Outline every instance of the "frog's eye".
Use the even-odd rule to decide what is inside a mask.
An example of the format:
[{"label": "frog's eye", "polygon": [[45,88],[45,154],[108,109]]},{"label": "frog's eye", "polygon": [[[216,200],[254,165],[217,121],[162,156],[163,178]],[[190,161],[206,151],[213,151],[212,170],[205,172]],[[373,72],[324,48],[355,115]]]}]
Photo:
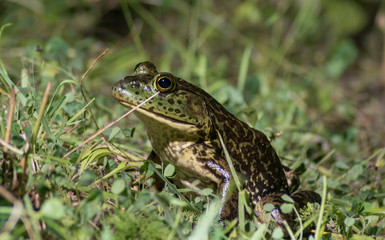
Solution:
[{"label": "frog's eye", "polygon": [[154,81],[154,85],[155,89],[161,92],[169,92],[174,90],[176,86],[176,84],[175,79],[169,76],[158,76],[156,80]]},{"label": "frog's eye", "polygon": [[136,65],[134,69],[134,75],[149,74],[154,75],[158,74],[158,73],[155,66],[151,62],[145,61],[147,62],[141,62]]}]

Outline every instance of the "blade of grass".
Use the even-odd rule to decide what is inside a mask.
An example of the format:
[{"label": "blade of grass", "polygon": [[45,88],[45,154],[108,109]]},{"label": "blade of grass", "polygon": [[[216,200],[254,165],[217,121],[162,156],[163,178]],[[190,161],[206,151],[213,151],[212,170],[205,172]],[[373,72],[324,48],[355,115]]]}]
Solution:
[{"label": "blade of grass", "polygon": [[9,144],[4,140],[0,138],[0,144],[4,145],[3,146],[8,148],[8,150],[10,150],[16,154],[21,155],[23,154],[23,151]]},{"label": "blade of grass", "polygon": [[252,48],[251,46],[247,46],[244,51],[243,53],[238,76],[238,87],[237,85],[238,91],[242,93],[244,90],[245,85],[246,81],[247,73],[249,65],[250,58],[252,50]]},{"label": "blade of grass", "polygon": [[27,100],[25,96],[21,93],[19,89],[12,81],[8,76],[6,72],[1,69],[0,70],[0,74],[2,78],[5,82],[4,86],[5,85],[14,88],[17,94],[18,99],[22,104],[24,107],[26,104]]},{"label": "blade of grass", "polygon": [[292,230],[288,224],[286,220],[283,222],[283,223],[287,231],[287,232],[292,240],[296,240],[297,238],[296,239]]},{"label": "blade of grass", "polygon": [[[297,234],[293,235],[294,239],[302,239],[303,237],[303,232],[305,228],[304,228],[301,216],[300,215],[294,204],[293,205],[293,209],[299,222],[300,226],[298,233],[297,231],[298,235]],[[291,232],[291,229],[290,230]]]},{"label": "blade of grass", "polygon": [[228,164],[236,186],[238,190],[238,196],[240,197],[238,200],[238,204],[239,224],[240,228],[244,231],[245,231],[245,215],[244,211],[245,207],[247,207],[246,201],[243,194],[247,194],[242,192],[242,187],[241,182],[235,169],[232,163],[232,160],[229,154],[225,145],[222,137],[219,132],[220,131],[217,131],[218,137],[219,135],[220,142],[225,154],[226,159]]},{"label": "blade of grass", "polygon": [[88,168],[88,166],[92,164],[95,161],[102,157],[107,155],[111,153],[111,151],[107,148],[95,148],[91,149],[82,153],[82,158],[80,166],[80,170],[82,171]]},{"label": "blade of grass", "polygon": [[[12,81],[8,76],[6,72],[1,69],[0,70],[0,74],[5,83],[4,85],[9,85],[7,86],[12,87],[15,89],[17,97],[20,103],[24,106],[26,105],[27,100],[25,96],[21,93],[19,89]],[[48,134],[52,134],[50,132],[50,129],[47,122],[45,118],[43,116],[43,118],[41,121],[44,128]],[[38,118],[38,114],[35,112],[34,111],[33,115],[36,119]],[[1,64],[1,59],[0,62]]]},{"label": "blade of grass", "polygon": [[125,162],[121,162],[117,167],[105,175],[101,178],[92,183],[91,186],[94,185],[95,185],[101,181],[105,180],[120,172],[124,171],[127,169],[135,167],[140,167],[144,164],[143,163],[133,162],[128,162],[130,163]]},{"label": "blade of grass", "polygon": [[57,86],[55,90],[47,107],[47,109],[50,109],[52,105],[54,99],[57,93],[62,86],[67,83],[71,83],[77,85],[77,82],[75,80],[67,79],[62,81],[61,81],[58,86]]},{"label": "blade of grass", "polygon": [[207,80],[206,76],[207,72],[207,58],[205,55],[201,55],[198,60],[197,66],[197,70],[196,70],[199,77],[199,82],[202,89],[207,90]]},{"label": "blade of grass", "polygon": [[321,226],[323,222],[323,216],[325,209],[325,205],[327,189],[327,180],[326,176],[323,176],[323,192],[322,197],[321,206],[317,223],[316,230],[315,238],[316,240],[321,239],[321,233],[322,235]]},{"label": "blade of grass", "polygon": [[69,125],[76,119],[85,111],[86,111],[88,106],[96,99],[94,98],[92,99],[90,100],[92,101],[90,101],[78,112],[66,122],[67,127]]},{"label": "blade of grass", "polygon": [[[13,87],[11,90],[9,109],[7,110],[9,111],[8,115],[7,124],[4,142],[5,142],[3,149],[3,163],[2,168],[3,178],[2,180],[4,185],[4,183],[6,178],[6,171],[7,173],[6,166],[6,161],[8,157],[7,154],[8,150],[7,146],[9,145],[11,129],[14,111],[15,105],[15,91]],[[9,158],[10,164],[14,170],[12,185],[13,187],[16,183],[17,179],[16,173],[15,164],[12,157]]]},{"label": "blade of grass", "polygon": [[24,224],[27,229],[28,234],[30,235],[31,239],[35,239],[37,240],[41,239],[40,231],[41,231],[40,223],[38,221],[38,217],[31,201],[28,194],[25,194],[23,198],[24,206],[24,210],[26,217],[25,219],[28,219],[28,221],[23,221]]},{"label": "blade of grass", "polygon": [[227,162],[230,168],[230,170],[232,174],[234,181],[237,187],[238,191],[241,191],[241,183],[234,167],[232,163],[232,160],[229,154],[225,145],[222,137],[218,130],[217,132],[221,145],[224,151]]},{"label": "blade of grass", "polygon": [[49,90],[50,92],[51,86],[51,82],[48,82],[42,101],[39,111],[38,117],[36,122],[35,122],[33,130],[32,129],[31,142],[29,148],[27,152],[23,157],[21,162],[21,166],[24,173],[25,171],[26,165],[26,161],[28,158],[28,154],[33,150],[35,145],[36,139],[45,111],[48,100]]},{"label": "blade of grass", "polygon": [[12,211],[0,232],[0,238],[5,233],[10,233],[14,228],[21,217],[22,215],[23,210],[23,206],[22,202],[12,195],[6,188],[1,185],[0,186],[0,196],[4,199],[13,204],[13,208]]},{"label": "blade of grass", "polygon": [[208,239],[209,235],[209,231],[218,214],[219,210],[222,206],[222,203],[220,199],[216,199],[215,201],[210,204],[205,214],[201,216],[197,224],[197,225],[192,233],[188,238],[190,240],[201,240]]},{"label": "blade of grass", "polygon": [[[2,27],[0,29],[0,44],[1,42],[2,34],[5,28],[12,25],[11,23],[9,23],[2,25]],[[4,75],[8,76],[7,72],[1,59],[0,57],[0,71],[1,69],[0,73],[3,72],[4,72]],[[6,82],[6,79],[1,78],[3,81],[5,87],[7,88],[6,91],[9,92],[9,87],[6,83],[5,85],[4,79]]]},{"label": "blade of grass", "polygon": [[[89,72],[90,72],[93,67],[101,57],[102,57],[107,53],[109,49],[107,48],[93,61],[91,65],[87,70],[82,76],[80,80],[80,90],[82,94],[83,98],[87,104],[88,106],[88,101],[84,92],[83,88],[83,84],[82,84],[84,79]],[[91,108],[88,108],[89,111],[91,115],[93,121],[96,127],[99,128],[96,120],[94,116]]]},{"label": "blade of grass", "polygon": [[245,194],[247,194],[245,190],[243,190],[238,193],[238,216],[239,226],[241,229],[241,231],[245,231],[246,218],[244,208],[245,210],[245,206],[247,206]]},{"label": "blade of grass", "polygon": [[177,213],[176,217],[175,218],[174,225],[173,223],[172,228],[170,234],[168,235],[167,240],[170,240],[175,239],[175,235],[182,217],[183,209],[182,207],[179,207]]},{"label": "blade of grass", "polygon": [[251,240],[256,240],[265,239],[265,232],[267,229],[267,224],[260,224],[258,227],[257,231],[255,231],[250,239]]}]

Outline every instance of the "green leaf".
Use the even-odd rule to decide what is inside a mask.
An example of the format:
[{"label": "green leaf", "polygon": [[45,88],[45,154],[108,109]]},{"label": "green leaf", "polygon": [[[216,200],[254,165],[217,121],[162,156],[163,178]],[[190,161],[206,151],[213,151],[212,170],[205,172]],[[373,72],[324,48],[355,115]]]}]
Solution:
[{"label": "green leaf", "polygon": [[120,131],[120,128],[118,127],[113,127],[109,135],[109,140],[110,140],[116,136]]},{"label": "green leaf", "polygon": [[291,203],[285,203],[281,205],[280,208],[282,212],[282,213],[287,214],[292,212],[293,210],[293,204]]},{"label": "green leaf", "polygon": [[203,196],[207,196],[213,193],[213,190],[210,188],[206,188],[202,190],[201,193]]},{"label": "green leaf", "polygon": [[101,208],[99,203],[95,202],[89,202],[85,204],[80,208],[80,214],[81,216],[84,221],[87,221],[93,218],[100,212]]},{"label": "green leaf", "polygon": [[371,208],[365,211],[366,213],[370,213],[379,214],[385,215],[385,207],[380,207],[382,208]]},{"label": "green leaf", "polygon": [[51,38],[50,38],[46,45],[44,52],[51,58],[56,58],[60,59],[66,56],[67,56],[69,50],[69,46],[62,38],[58,37],[53,37]]},{"label": "green leaf", "polygon": [[150,177],[154,174],[155,170],[153,166],[150,164],[149,165],[147,161],[146,163],[148,164],[144,165],[143,165],[146,169],[146,177]]},{"label": "green leaf", "polygon": [[114,240],[115,238],[114,239],[114,234],[111,230],[109,226],[103,226],[103,229],[101,233],[101,240]]},{"label": "green leaf", "polygon": [[257,231],[254,232],[251,238],[251,240],[256,240],[265,239],[264,236],[265,236],[265,232],[267,228],[267,224],[261,224],[260,226],[259,224]]},{"label": "green leaf", "polygon": [[290,203],[294,203],[294,201],[289,195],[285,194],[280,197],[285,201]]},{"label": "green leaf", "polygon": [[266,203],[263,207],[264,210],[270,212],[276,207],[272,204],[270,203],[267,204]]},{"label": "green leaf", "polygon": [[119,178],[117,179],[115,179],[112,185],[111,189],[112,193],[116,194],[120,194],[121,193],[125,190],[126,187],[125,182],[123,179]]},{"label": "green leaf", "polygon": [[65,209],[61,201],[57,198],[53,198],[49,199],[44,202],[40,212],[44,218],[45,217],[53,219],[58,220],[64,217],[65,215]]},{"label": "green leaf", "polygon": [[360,191],[358,192],[361,199],[362,200],[368,200],[373,198],[374,194],[372,191],[368,190],[363,190],[365,191]]},{"label": "green leaf", "polygon": [[97,176],[94,172],[88,170],[84,170],[79,179],[79,184],[82,186],[87,186],[93,183],[95,180]]},{"label": "green leaf", "polygon": [[273,232],[272,237],[275,239],[279,239],[283,238],[284,234],[281,228],[276,228]]},{"label": "green leaf", "polygon": [[90,192],[89,190],[89,194],[87,198],[87,202],[96,202],[101,203],[103,200],[103,192],[101,190],[94,188],[93,189],[92,188]]},{"label": "green leaf", "polygon": [[166,168],[165,167],[164,175],[165,177],[172,178],[176,175],[175,168],[175,166],[171,164],[168,164]]},{"label": "green leaf", "polygon": [[348,218],[345,218],[344,222],[346,226],[350,227],[354,225],[355,221],[355,219],[350,217],[346,217]]},{"label": "green leaf", "polygon": [[358,176],[362,175],[363,173],[363,168],[361,164],[356,164],[358,165],[355,165],[351,168],[347,174],[347,180],[356,180]]},{"label": "green leaf", "polygon": [[337,44],[336,49],[331,58],[328,62],[326,67],[329,74],[334,77],[340,77],[342,74],[346,69],[356,58],[358,54],[358,51],[352,42],[346,40]]},{"label": "green leaf", "polygon": [[[71,116],[72,116],[71,119],[68,120],[66,124],[68,125],[74,121],[85,111],[86,111],[87,107],[96,99],[94,98],[90,100],[87,105],[83,106],[83,104],[76,102],[74,102],[70,104],[67,106],[63,107],[64,110]],[[73,116],[71,115],[74,114]],[[75,113],[76,111],[76,115]]]},{"label": "green leaf", "polygon": [[132,138],[135,131],[135,128],[131,129],[125,128],[127,129],[123,129],[122,131],[123,135],[127,138]]}]

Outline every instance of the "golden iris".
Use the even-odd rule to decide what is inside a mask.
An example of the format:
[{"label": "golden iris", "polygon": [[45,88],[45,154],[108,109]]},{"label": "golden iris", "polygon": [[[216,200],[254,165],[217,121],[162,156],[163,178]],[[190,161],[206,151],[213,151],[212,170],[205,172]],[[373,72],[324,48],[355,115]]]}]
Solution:
[{"label": "golden iris", "polygon": [[154,85],[155,89],[161,92],[166,93],[164,92],[169,92],[175,89],[176,85],[175,79],[169,76],[158,76],[154,82]]}]

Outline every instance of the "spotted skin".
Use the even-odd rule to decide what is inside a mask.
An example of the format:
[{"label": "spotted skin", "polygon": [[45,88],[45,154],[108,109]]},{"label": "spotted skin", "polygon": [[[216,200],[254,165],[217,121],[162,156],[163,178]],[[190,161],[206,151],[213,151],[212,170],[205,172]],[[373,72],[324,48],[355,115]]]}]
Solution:
[{"label": "spotted skin", "polygon": [[235,193],[233,179],[219,139],[218,132],[221,136],[225,146],[230,155],[235,169],[242,182],[244,188],[248,194],[256,213],[262,221],[267,221],[264,216],[263,204],[272,203],[276,208],[273,212],[273,219],[280,225],[286,220],[294,223],[294,216],[280,213],[279,207],[284,201],[280,198],[284,194],[291,195],[295,201],[296,207],[301,208],[309,202],[320,202],[320,195],[311,191],[304,191],[291,193],[299,187],[299,178],[293,171],[281,164],[280,160],[266,136],[261,132],[250,127],[245,123],[239,120],[207,93],[201,89],[169,73],[158,73],[154,65],[148,61],[137,64],[133,76],[128,76],[113,85],[112,94],[120,103],[127,107],[132,108],[145,100],[158,91],[159,95],[134,112],[145,125],[153,148],[152,157],[162,162],[171,163],[177,167],[177,175],[174,182],[181,187],[212,188],[220,194],[225,205],[221,210],[221,218],[230,220],[237,217],[237,194]]}]

